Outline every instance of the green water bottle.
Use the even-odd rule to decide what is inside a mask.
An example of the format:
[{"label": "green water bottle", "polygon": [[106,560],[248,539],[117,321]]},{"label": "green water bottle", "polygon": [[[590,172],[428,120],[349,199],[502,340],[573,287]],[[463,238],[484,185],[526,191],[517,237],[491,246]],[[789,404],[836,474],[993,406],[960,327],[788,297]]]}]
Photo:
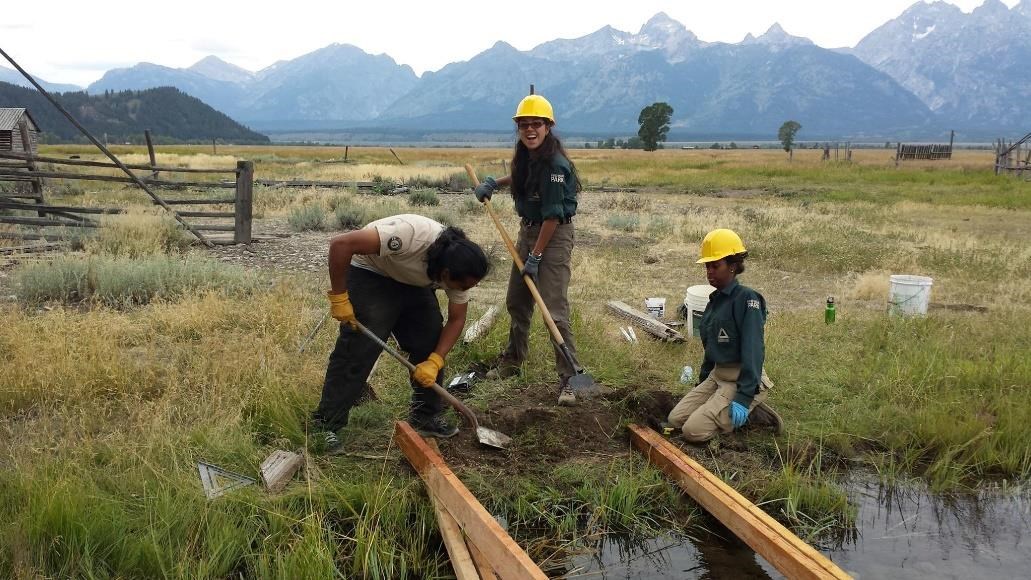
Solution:
[{"label": "green water bottle", "polygon": [[825,312],[825,322],[828,324],[835,322],[836,312],[834,296],[827,297]]}]

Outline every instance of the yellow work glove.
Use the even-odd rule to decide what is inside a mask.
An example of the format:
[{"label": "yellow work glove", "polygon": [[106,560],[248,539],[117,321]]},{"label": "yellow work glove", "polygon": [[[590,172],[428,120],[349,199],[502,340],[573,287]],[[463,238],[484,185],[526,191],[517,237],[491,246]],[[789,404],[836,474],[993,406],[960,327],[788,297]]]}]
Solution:
[{"label": "yellow work glove", "polygon": [[426,361],[416,365],[413,375],[414,379],[421,385],[428,388],[436,382],[436,378],[444,364],[444,359],[435,353],[431,353]]},{"label": "yellow work glove", "polygon": [[329,291],[327,295],[330,305],[330,315],[335,319],[341,322],[350,324],[352,327],[356,327],[355,323],[357,322],[352,304],[347,291],[336,293]]}]

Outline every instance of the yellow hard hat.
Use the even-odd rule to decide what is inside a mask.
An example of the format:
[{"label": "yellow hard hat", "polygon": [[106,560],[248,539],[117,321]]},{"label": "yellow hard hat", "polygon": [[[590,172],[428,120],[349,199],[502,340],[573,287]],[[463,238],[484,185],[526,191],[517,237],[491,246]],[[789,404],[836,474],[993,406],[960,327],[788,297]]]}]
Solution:
[{"label": "yellow hard hat", "polygon": [[536,117],[548,119],[554,124],[555,120],[552,106],[549,101],[540,95],[533,94],[527,96],[521,100],[517,107],[513,120],[516,120],[521,117]]},{"label": "yellow hard hat", "polygon": [[716,229],[708,233],[704,238],[701,247],[701,257],[695,263],[704,263],[716,261],[735,254],[746,252],[746,249],[740,237],[733,231],[729,229]]}]

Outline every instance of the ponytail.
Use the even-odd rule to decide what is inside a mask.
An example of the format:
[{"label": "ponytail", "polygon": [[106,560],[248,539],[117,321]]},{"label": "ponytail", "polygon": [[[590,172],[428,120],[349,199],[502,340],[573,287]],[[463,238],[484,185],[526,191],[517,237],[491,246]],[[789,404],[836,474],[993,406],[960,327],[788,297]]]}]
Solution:
[{"label": "ponytail", "polygon": [[490,263],[482,248],[474,242],[468,239],[461,229],[452,226],[444,229],[427,251],[427,275],[431,280],[439,281],[443,270],[448,269],[451,279],[462,280],[470,278],[481,280],[486,276],[490,269]]}]

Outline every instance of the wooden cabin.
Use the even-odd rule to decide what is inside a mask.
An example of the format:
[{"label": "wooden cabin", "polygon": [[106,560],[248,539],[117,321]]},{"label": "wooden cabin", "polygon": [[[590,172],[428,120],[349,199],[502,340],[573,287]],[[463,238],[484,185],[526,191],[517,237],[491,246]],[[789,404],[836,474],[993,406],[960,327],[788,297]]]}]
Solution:
[{"label": "wooden cabin", "polygon": [[[39,127],[26,108],[0,108],[0,151],[17,152],[22,153],[27,152],[33,155],[38,154],[38,143]],[[28,151],[26,151],[26,140],[28,145]],[[27,135],[27,139],[22,136]]]}]

